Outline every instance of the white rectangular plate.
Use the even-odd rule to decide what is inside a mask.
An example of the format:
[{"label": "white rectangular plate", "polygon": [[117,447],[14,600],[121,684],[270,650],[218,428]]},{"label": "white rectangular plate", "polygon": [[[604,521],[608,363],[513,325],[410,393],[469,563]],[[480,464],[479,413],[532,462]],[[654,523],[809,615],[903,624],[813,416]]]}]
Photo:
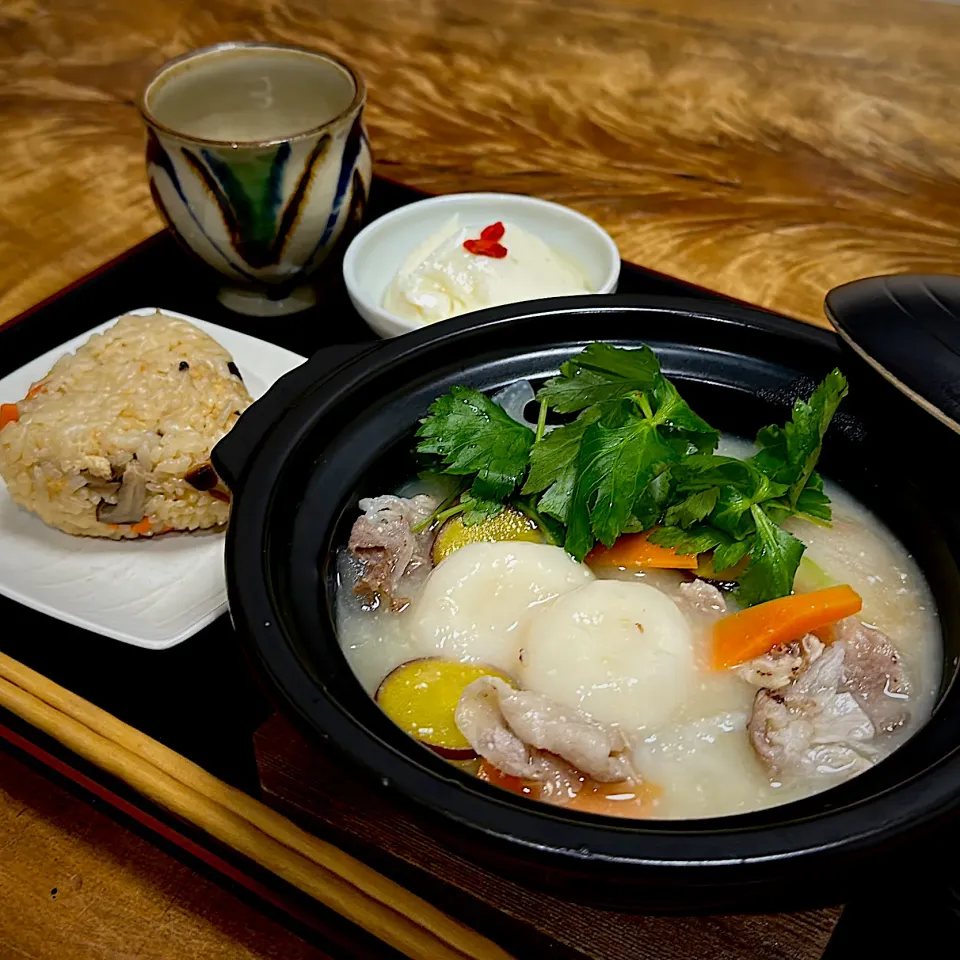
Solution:
[{"label": "white rectangular plate", "polygon": [[[0,594],[53,617],[115,639],[149,649],[167,649],[190,637],[226,610],[223,532],[168,535],[153,539],[116,541],[69,535],[48,526],[32,514],[15,505],[0,480]],[[278,378],[302,363],[305,358],[263,340],[171,311],[141,308],[127,312],[143,316],[159,313],[192,323],[218,341],[232,355],[254,400],[259,399]],[[0,380],[0,402],[20,401],[32,383],[42,378],[59,357],[80,347],[92,334],[102,332],[119,319],[115,317],[39,357]]]}]

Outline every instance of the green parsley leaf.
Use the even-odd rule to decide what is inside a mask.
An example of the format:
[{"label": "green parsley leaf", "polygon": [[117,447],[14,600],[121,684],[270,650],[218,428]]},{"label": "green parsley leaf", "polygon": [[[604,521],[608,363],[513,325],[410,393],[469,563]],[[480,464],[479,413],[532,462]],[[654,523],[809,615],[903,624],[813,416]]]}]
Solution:
[{"label": "green parsley leaf", "polygon": [[753,526],[748,513],[750,506],[783,495],[787,487],[775,483],[748,461],[742,461],[735,458],[707,454],[688,456],[670,469],[677,485],[678,496],[698,492],[717,491],[710,521],[737,539],[753,531]]},{"label": "green parsley leaf", "polygon": [[574,422],[554,429],[532,446],[530,453],[530,470],[522,490],[523,494],[535,494],[546,491],[538,504],[539,510],[566,524],[577,471],[577,462],[585,430],[592,421],[591,417],[583,416]]},{"label": "green parsley leaf", "polygon": [[635,393],[645,393],[653,388],[655,375],[659,373],[659,361],[647,345],[636,349],[617,348],[607,343],[593,343],[561,366],[560,375],[547,381],[537,394],[537,399],[545,402],[554,410],[563,414],[576,412],[591,406],[625,398]]},{"label": "green parsley leaf", "polygon": [[761,428],[757,433],[755,442],[760,449],[751,459],[758,468],[767,475],[774,478],[781,472],[786,476],[789,474],[786,438],[783,428],[774,424]]},{"label": "green parsley leaf", "polygon": [[712,561],[714,571],[719,574],[736,567],[753,546],[752,540],[747,539],[734,541],[717,546],[713,554]]},{"label": "green parsley leaf", "polygon": [[633,516],[624,529],[624,533],[642,532],[650,529],[660,521],[672,500],[674,492],[670,469],[666,468],[654,477],[639,496],[633,508]]},{"label": "green parsley leaf", "polygon": [[575,421],[552,430],[533,445],[530,454],[530,471],[522,491],[525,495],[546,491],[538,504],[538,509],[563,523],[567,522],[578,468],[577,464],[585,430],[591,423],[601,420],[606,426],[617,427],[624,425],[636,416],[634,402],[610,401],[585,409]]},{"label": "green parsley leaf", "polygon": [[785,497],[781,496],[762,501],[763,510],[772,522],[778,525],[782,524],[785,520],[794,515],[796,511],[791,506],[788,500]]},{"label": "green parsley leaf", "polygon": [[832,519],[832,511],[830,498],[823,492],[823,480],[819,473],[812,472],[796,503],[795,512],[816,523],[827,525]]},{"label": "green parsley leaf", "polygon": [[439,456],[445,473],[466,476],[474,475],[471,492],[475,499],[501,502],[512,494],[527,472],[530,449],[533,444],[534,432],[511,418],[502,408],[480,392],[463,386],[455,386],[432,404],[418,431],[417,452]]},{"label": "green parsley leaf", "polygon": [[805,549],[804,544],[771,521],[760,506],[755,505],[750,508],[756,527],[756,531],[750,554],[750,562],[740,579],[735,595],[739,604],[744,607],[788,595],[792,591],[795,574]]},{"label": "green parsley leaf", "polygon": [[674,525],[687,528],[707,517],[716,507],[720,491],[719,487],[713,487],[693,493],[667,509],[664,518],[664,524],[669,525]]},{"label": "green parsley leaf", "polygon": [[659,526],[650,536],[650,542],[666,547],[674,548],[679,554],[686,555],[703,553],[730,543],[731,539],[727,533],[707,524],[699,523],[686,529],[676,526]]},{"label": "green parsley leaf", "polygon": [[767,426],[757,433],[758,452],[746,461],[714,454],[720,434],[696,414],[660,370],[657,358],[648,347],[632,350],[597,342],[566,362],[539,392],[542,424],[547,406],[563,414],[578,414],[577,419],[542,436],[517,423],[482,393],[456,386],[432,405],[418,432],[418,451],[438,458],[433,468],[458,479],[453,495],[460,500],[452,508],[445,499],[436,516],[460,512],[468,525],[495,515],[508,503],[534,519],[547,537],[581,560],[598,539],[610,547],[622,533],[654,529],[651,540],[689,555],[713,551],[713,569],[722,573],[749,562],[740,577],[738,598],[744,606],[789,594],[804,546],[778,525],[796,514],[818,523],[830,521],[830,504],[815,468],[827,428],[848,387],[837,370],[830,374],[806,402],[797,400],[788,424]]},{"label": "green parsley leaf", "polygon": [[[707,453],[715,449],[719,440],[719,433],[695,413],[679,394],[674,384],[661,374],[656,374],[652,389],[654,419],[657,424],[673,428],[666,436],[675,436],[685,441],[687,445],[698,453]],[[685,454],[691,451],[683,448],[680,453]]]},{"label": "green parsley leaf", "polygon": [[568,519],[568,528],[564,546],[575,559],[582,560],[597,539],[611,547],[632,517],[632,508],[639,495],[656,475],[660,464],[676,457],[675,453],[660,437],[651,421],[636,418],[622,426],[610,428],[599,422],[590,424],[585,430],[577,465],[577,474]]},{"label": "green parsley leaf", "polygon": [[807,402],[798,399],[793,407],[791,420],[782,427],[771,426],[761,429],[757,435],[757,444],[762,448],[753,459],[759,469],[776,481],[789,486],[788,499],[791,507],[796,508],[800,496],[813,473],[822,449],[823,438],[840,403],[848,391],[847,381],[839,371],[834,369],[815,390]]},{"label": "green parsley leaf", "polygon": [[464,507],[461,515],[464,525],[471,526],[493,517],[500,513],[504,508],[503,504],[497,501],[481,499],[477,499],[468,493],[462,496],[460,502]]},{"label": "green parsley leaf", "polygon": [[716,486],[720,487],[730,485],[740,488],[751,488],[758,482],[756,478],[758,471],[749,462],[730,457],[708,454],[693,454],[686,457],[671,468],[671,473],[677,485],[678,494],[707,489]]},{"label": "green parsley leaf", "polygon": [[754,528],[752,507],[783,495],[786,489],[784,485],[775,483],[757,470],[753,470],[745,484],[731,485],[721,487],[716,508],[711,517],[712,522],[735,538],[740,539],[750,534]]},{"label": "green parsley leaf", "polygon": [[811,489],[809,485],[801,491],[796,503],[796,512],[812,520],[822,523],[829,523],[832,519],[831,500],[822,491]]},{"label": "green parsley leaf", "polygon": [[546,491],[537,503],[538,510],[564,524],[567,522],[576,478],[576,460],[573,460],[562,469],[556,480]]}]

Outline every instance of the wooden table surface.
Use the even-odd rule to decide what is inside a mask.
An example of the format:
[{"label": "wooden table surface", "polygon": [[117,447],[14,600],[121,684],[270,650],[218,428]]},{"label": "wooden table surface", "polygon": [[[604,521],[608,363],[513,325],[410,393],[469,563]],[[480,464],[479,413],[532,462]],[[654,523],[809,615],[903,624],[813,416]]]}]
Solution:
[{"label": "wooden table surface", "polygon": [[334,52],[361,68],[370,89],[368,121],[379,172],[429,190],[498,189],[536,194],[574,205],[610,229],[627,259],[797,317],[821,323],[822,296],[832,285],[867,275],[893,271],[960,272],[960,148],[956,101],[960,7],[922,0],[265,0],[0,0],[0,322],[56,290],[161,227],[145,186],[136,96],[152,69],[186,49],[228,39],[268,39],[309,44]]},{"label": "wooden table surface", "polygon": [[[960,136],[956,120],[960,6],[917,0],[294,0],[0,0],[0,323],[160,228],[145,183],[136,97],[147,76],[165,60],[192,47],[229,39],[281,40],[318,46],[354,62],[371,88],[367,118],[379,172],[433,192],[478,189],[526,192],[567,203],[598,219],[614,235],[626,259],[803,319],[822,323],[821,298],[831,286],[857,277],[894,271],[960,272]],[[56,792],[31,786],[25,774],[5,759],[0,764],[0,891],[6,908],[0,912],[0,953],[42,959],[144,956],[140,925],[166,917],[164,930],[189,930],[191,956],[315,956],[249,917],[238,926],[205,911],[220,895],[171,861],[157,868],[159,854]],[[75,911],[44,889],[61,886],[73,896],[71,875],[100,890]]]},{"label": "wooden table surface", "polygon": [[0,751],[0,945],[3,960],[331,960],[326,953],[310,945],[265,916],[240,904],[233,896],[141,838],[118,826],[109,816],[53,784],[42,775]]}]

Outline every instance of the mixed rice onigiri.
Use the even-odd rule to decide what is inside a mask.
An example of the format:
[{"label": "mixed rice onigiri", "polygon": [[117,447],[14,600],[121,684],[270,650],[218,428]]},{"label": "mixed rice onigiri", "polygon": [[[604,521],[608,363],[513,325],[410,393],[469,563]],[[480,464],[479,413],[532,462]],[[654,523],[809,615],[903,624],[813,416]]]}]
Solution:
[{"label": "mixed rice onigiri", "polygon": [[73,354],[62,357],[17,405],[5,404],[0,426],[0,473],[14,501],[51,525],[71,534],[121,539],[216,527],[227,523],[231,500],[209,462],[211,448],[229,431],[252,400],[229,353],[212,338],[188,322],[157,314],[152,316],[125,316],[103,333],[93,336]]}]

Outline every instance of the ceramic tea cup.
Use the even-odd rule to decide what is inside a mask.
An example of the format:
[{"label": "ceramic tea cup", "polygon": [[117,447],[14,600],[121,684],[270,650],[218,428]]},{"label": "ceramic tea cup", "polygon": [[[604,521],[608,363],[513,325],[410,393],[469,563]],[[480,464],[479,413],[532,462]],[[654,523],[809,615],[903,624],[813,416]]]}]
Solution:
[{"label": "ceramic tea cup", "polygon": [[345,230],[354,230],[362,216],[372,175],[369,143],[362,121],[366,89],[360,76],[336,58],[303,48],[267,43],[226,43],[193,51],[164,65],[147,84],[139,106],[147,128],[147,168],[152,196],[162,216],[188,248],[227,278],[218,295],[225,307],[263,317],[302,310],[316,302],[309,278],[335,248]]}]

